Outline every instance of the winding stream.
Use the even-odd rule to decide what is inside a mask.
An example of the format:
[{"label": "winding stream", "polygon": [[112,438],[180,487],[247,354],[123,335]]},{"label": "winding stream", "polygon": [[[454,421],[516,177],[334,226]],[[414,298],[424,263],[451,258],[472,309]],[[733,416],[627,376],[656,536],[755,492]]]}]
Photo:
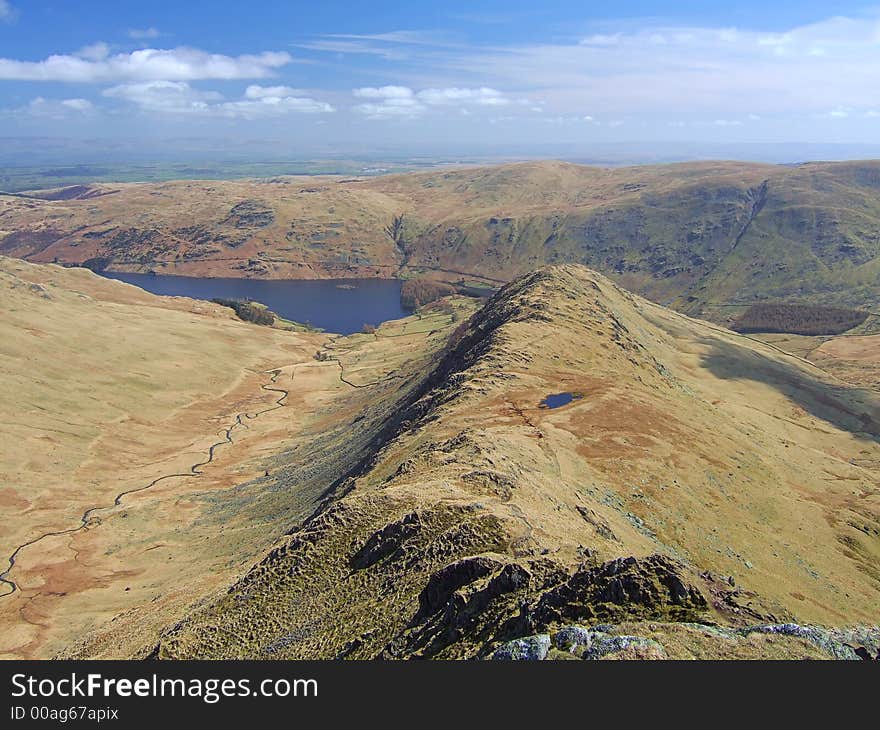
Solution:
[{"label": "winding stream", "polygon": [[47,538],[75,533],[87,528],[96,512],[107,510],[120,505],[126,496],[148,490],[164,480],[175,478],[187,478],[198,477],[203,474],[202,468],[213,462],[216,451],[221,445],[234,443],[231,432],[238,426],[246,426],[243,419],[253,420],[263,414],[284,407],[289,391],[281,388],[273,387],[282,371],[282,368],[266,371],[271,374],[270,381],[261,386],[261,390],[282,394],[272,406],[253,413],[244,412],[237,414],[233,423],[224,429],[224,439],[209,446],[206,459],[191,465],[188,472],[171,473],[158,477],[144,486],[120,492],[110,505],[89,507],[82,515],[78,526],[62,530],[46,532],[16,547],[8,558],[8,566],[0,575],[0,582],[8,588],[7,592],[0,594],[0,598],[10,596],[18,590],[18,585],[9,577],[21,552]]}]

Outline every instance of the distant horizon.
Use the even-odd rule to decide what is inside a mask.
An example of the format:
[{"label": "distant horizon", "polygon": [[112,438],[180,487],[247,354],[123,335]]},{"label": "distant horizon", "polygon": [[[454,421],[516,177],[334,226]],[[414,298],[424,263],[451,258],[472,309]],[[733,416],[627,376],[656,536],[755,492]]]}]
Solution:
[{"label": "distant horizon", "polygon": [[137,139],[81,140],[58,137],[0,137],[0,165],[13,168],[56,167],[81,167],[93,165],[140,166],[156,164],[275,165],[309,162],[348,162],[410,164],[424,166],[447,164],[504,164],[516,162],[557,160],[569,163],[612,167],[708,161],[750,162],[772,164],[793,164],[880,159],[880,144],[819,142],[805,143],[746,142],[740,143],[685,143],[674,141],[641,142],[629,141],[583,144],[543,144],[530,147],[517,145],[464,147],[460,149],[426,148],[401,149],[378,147],[368,150],[343,145],[334,150],[307,148],[281,149],[277,140],[241,142],[229,139],[225,145],[206,140],[170,139],[145,149]]}]

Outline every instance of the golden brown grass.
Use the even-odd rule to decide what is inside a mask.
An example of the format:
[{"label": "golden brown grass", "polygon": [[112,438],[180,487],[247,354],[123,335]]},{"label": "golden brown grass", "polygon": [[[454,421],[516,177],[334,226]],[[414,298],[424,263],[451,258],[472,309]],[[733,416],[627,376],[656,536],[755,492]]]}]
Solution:
[{"label": "golden brown grass", "polygon": [[[523,564],[529,571],[572,570],[588,554],[593,561],[660,552],[714,575],[739,592],[734,604],[718,606],[714,619],[740,624],[791,618],[830,625],[874,623],[880,591],[876,566],[880,557],[878,479],[880,397],[874,391],[845,384],[806,361],[750,339],[670,311],[622,291],[606,279],[580,267],[561,267],[529,275],[477,317],[482,336],[471,333],[454,355],[454,367],[399,416],[403,421],[380,441],[376,458],[357,470],[330,509],[279,544],[230,594],[198,611],[162,641],[164,656],[370,657],[411,640],[422,588],[430,575],[452,561],[475,555]],[[392,557],[358,568],[357,551],[386,532],[406,536]],[[756,657],[772,654],[787,641],[757,637],[744,642],[733,654]],[[582,393],[584,397],[556,410],[540,409],[541,399],[560,390]],[[478,648],[467,634],[440,656],[466,656]],[[709,655],[706,646],[693,648],[694,655]],[[406,538],[414,519],[421,527]],[[482,640],[494,637],[490,622]]]}]

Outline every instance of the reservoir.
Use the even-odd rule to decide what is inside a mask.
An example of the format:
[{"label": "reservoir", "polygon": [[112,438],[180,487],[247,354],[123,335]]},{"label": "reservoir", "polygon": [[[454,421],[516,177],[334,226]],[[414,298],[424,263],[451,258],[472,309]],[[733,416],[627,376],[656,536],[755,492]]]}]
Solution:
[{"label": "reservoir", "polygon": [[132,284],[154,294],[209,300],[215,298],[256,301],[262,303],[282,318],[311,325],[334,333],[349,334],[361,331],[365,324],[378,325],[382,322],[407,316],[409,312],[403,309],[400,302],[401,281],[380,279],[290,280],[264,280],[229,278],[202,278],[145,274],[102,272],[103,276]]}]

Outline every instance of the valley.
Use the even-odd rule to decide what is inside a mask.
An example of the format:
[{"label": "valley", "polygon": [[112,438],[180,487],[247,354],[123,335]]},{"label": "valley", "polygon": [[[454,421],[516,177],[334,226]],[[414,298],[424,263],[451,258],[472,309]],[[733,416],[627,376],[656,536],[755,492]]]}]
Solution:
[{"label": "valley", "polygon": [[226,307],[180,298],[162,298],[90,273],[1,259],[4,293],[2,469],[3,505],[12,515],[0,532],[3,555],[15,559],[5,570],[0,620],[3,628],[0,652],[4,657],[45,657],[112,618],[138,610],[141,631],[164,624],[195,601],[232,578],[295,521],[314,510],[324,484],[279,497],[277,486],[255,498],[276,470],[277,455],[352,417],[345,404],[329,409],[329,404],[403,357],[424,334],[409,333],[406,320],[390,329],[403,335],[394,354],[377,363],[316,361],[314,355],[330,337],[239,323]]},{"label": "valley", "polygon": [[82,185],[0,196],[0,253],[33,261],[83,265],[108,271],[264,279],[395,278],[427,277],[494,288],[543,264],[581,263],[609,276],[625,288],[684,313],[726,323],[732,306],[766,301],[878,309],[876,282],[880,273],[880,208],[877,203],[880,163],[869,161],[788,166],[733,162],[706,162],[618,168],[591,167],[559,162],[535,162],[367,177],[322,176]]},{"label": "valley", "polygon": [[[589,641],[612,658],[855,658],[854,650],[877,653],[880,544],[880,336],[741,335],[653,304],[581,265],[546,266],[513,281],[487,302],[453,295],[371,331],[344,336],[246,324],[225,307],[183,298],[158,297],[87,271],[1,258],[4,293],[3,499],[9,514],[1,534],[4,556],[16,553],[0,603],[4,657],[477,658],[525,646],[547,633],[561,646],[567,625],[603,626]],[[573,394],[543,407],[549,395]],[[552,647],[551,659],[570,654]]]},{"label": "valley", "polygon": [[539,653],[550,658],[861,658],[880,654],[880,202],[880,162],[816,163],[790,166],[719,162],[608,169],[546,162],[363,177],[325,176],[92,184],[0,195],[0,499],[7,514],[0,531],[0,656],[7,658],[477,659]]}]

